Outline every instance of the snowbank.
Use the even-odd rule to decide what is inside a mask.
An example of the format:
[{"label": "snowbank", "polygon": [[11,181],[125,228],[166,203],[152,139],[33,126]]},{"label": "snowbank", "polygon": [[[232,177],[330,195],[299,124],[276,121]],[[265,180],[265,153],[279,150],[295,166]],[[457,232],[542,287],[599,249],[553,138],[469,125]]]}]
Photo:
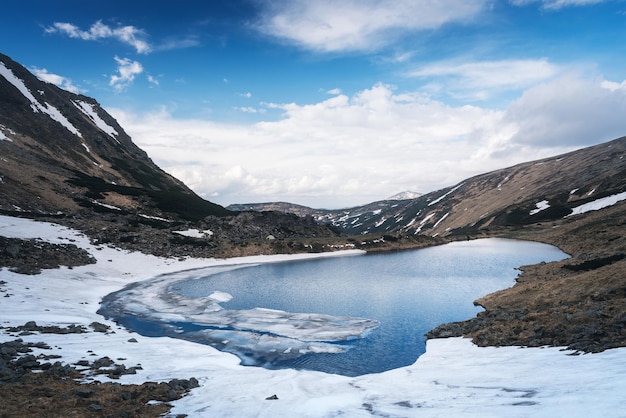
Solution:
[{"label": "snowbank", "polygon": [[[41,237],[47,241],[59,243],[73,243],[88,250],[99,261],[95,264],[71,269],[48,270],[37,276],[24,276],[0,269],[2,300],[0,307],[0,327],[17,326],[33,320],[42,325],[87,325],[94,321],[109,324],[115,332],[106,333],[32,335],[21,337],[28,342],[46,341],[53,349],[40,352],[63,356],[60,360],[71,363],[96,355],[119,359],[128,367],[142,365],[136,375],[123,375],[119,381],[125,383],[197,377],[201,386],[174,403],[173,414],[187,414],[192,417],[212,416],[229,417],[275,417],[378,416],[411,417],[469,416],[484,417],[624,416],[626,405],[626,348],[614,349],[597,354],[579,355],[557,348],[478,348],[467,339],[455,338],[428,341],[426,353],[411,366],[382,373],[353,378],[316,372],[285,370],[272,371],[260,368],[241,366],[235,356],[217,351],[211,347],[176,339],[144,337],[127,331],[96,314],[102,297],[129,284],[169,272],[210,266],[268,262],[314,256],[261,256],[227,260],[201,259],[174,260],[123,251],[103,246],[92,246],[84,236],[64,227],[22,219],[0,216],[0,235],[19,238]],[[15,339],[0,329],[0,342]],[[274,394],[279,399],[267,400]]]}]

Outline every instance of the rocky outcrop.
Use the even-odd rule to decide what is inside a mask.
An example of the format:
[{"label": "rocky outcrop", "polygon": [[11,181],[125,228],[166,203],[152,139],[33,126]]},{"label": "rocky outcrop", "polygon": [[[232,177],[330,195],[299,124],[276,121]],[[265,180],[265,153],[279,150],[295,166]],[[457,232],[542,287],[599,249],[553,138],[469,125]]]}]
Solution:
[{"label": "rocky outcrop", "polygon": [[[171,408],[167,403],[182,397],[190,390],[200,385],[196,378],[182,379],[173,379],[168,382],[147,382],[140,385],[125,385],[95,382],[90,384],[80,383],[73,379],[83,379],[87,376],[105,375],[115,380],[124,374],[134,374],[141,366],[128,367],[116,363],[106,356],[92,361],[82,360],[73,365],[55,361],[56,355],[32,355],[33,349],[46,350],[52,349],[45,343],[27,343],[18,338],[0,344],[0,399],[2,399],[2,416],[49,416],[59,414],[65,416],[109,416],[124,417],[147,416],[161,416]],[[19,329],[32,329],[37,328],[36,324],[28,323]],[[74,326],[71,329],[80,329],[84,327]],[[40,327],[39,332],[47,332]]]},{"label": "rocky outcrop", "polygon": [[82,265],[95,263],[96,260],[86,251],[73,244],[54,244],[35,239],[24,240],[13,238],[8,238],[0,236],[0,267],[9,267],[9,270],[23,274],[38,274],[43,269],[57,268],[61,266],[65,266],[72,267]]}]

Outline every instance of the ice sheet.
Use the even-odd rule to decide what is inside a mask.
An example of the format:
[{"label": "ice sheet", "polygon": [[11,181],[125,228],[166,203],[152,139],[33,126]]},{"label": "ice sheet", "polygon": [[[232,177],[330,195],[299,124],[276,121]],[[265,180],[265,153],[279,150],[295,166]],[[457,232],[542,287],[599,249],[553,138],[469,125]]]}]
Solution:
[{"label": "ice sheet", "polygon": [[[229,267],[201,269],[164,275],[142,282],[132,284],[121,290],[105,297],[99,313],[124,324],[141,322],[133,329],[153,329],[155,323],[164,334],[177,336],[208,344],[238,355],[248,364],[256,360],[262,363],[268,360],[292,358],[310,353],[342,353],[348,346],[340,346],[329,343],[360,338],[372,329],[379,325],[378,321],[361,318],[328,315],[316,313],[295,313],[263,308],[240,310],[224,309],[220,304],[231,299],[231,295],[223,292],[215,292],[207,297],[189,298],[176,292],[178,283],[235,268]],[[187,323],[192,323],[200,329],[195,332],[182,334],[182,329],[189,331]]]}]

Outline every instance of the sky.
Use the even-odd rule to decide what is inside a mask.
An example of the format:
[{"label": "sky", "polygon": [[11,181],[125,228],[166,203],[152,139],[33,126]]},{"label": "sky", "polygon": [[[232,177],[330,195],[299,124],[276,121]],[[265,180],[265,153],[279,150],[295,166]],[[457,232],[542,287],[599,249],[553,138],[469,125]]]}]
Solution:
[{"label": "sky", "polygon": [[451,186],[468,177],[523,162],[559,154],[626,135],[626,2],[620,0],[231,0],[159,2],[113,0],[104,2],[34,0],[4,4],[0,18],[0,51],[22,64],[44,80],[96,99],[161,168],[183,181],[202,197],[219,204],[284,201],[320,208],[344,208],[381,200],[402,191],[428,192]]}]

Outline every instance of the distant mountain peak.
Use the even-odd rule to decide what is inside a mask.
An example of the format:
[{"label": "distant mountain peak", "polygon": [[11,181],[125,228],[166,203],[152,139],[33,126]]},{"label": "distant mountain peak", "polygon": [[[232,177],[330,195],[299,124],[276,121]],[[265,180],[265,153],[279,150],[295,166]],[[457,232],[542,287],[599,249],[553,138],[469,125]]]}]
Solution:
[{"label": "distant mountain peak", "polygon": [[406,200],[418,198],[423,195],[421,193],[410,191],[403,191],[385,199],[386,200]]}]

